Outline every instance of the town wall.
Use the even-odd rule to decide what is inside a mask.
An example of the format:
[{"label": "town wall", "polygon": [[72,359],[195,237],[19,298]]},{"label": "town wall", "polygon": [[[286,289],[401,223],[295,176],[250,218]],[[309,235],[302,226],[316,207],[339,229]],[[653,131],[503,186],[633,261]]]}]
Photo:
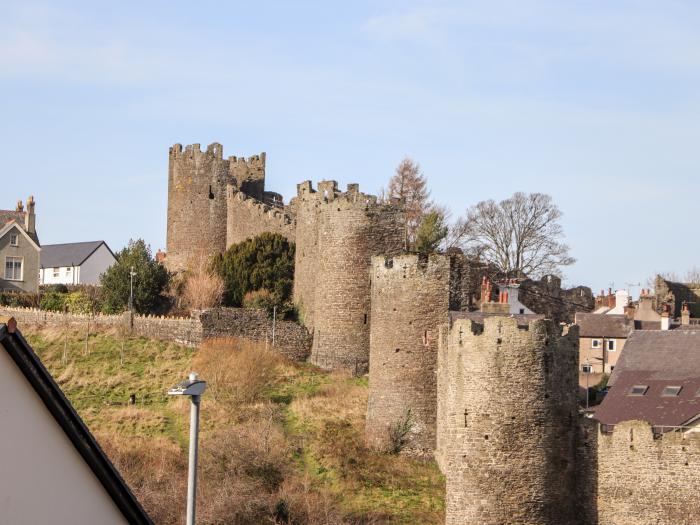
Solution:
[{"label": "town wall", "polygon": [[438,327],[448,321],[450,261],[447,256],[435,254],[423,256],[412,254],[390,258],[379,256],[372,258],[369,387],[366,427],[366,442],[375,449],[386,450],[392,446],[389,436],[390,427],[407,421],[409,430],[404,448],[407,453],[431,457],[436,447],[437,388],[436,382]]},{"label": "town wall", "polygon": [[123,330],[130,335],[176,342],[185,346],[196,347],[204,340],[212,338],[242,338],[267,343],[269,347],[292,360],[303,361],[308,357],[311,346],[311,337],[306,329],[291,321],[277,320],[274,329],[274,345],[273,341],[273,323],[265,311],[261,310],[230,308],[221,308],[197,312],[190,318],[174,318],[168,317],[131,315],[128,311],[120,315],[91,315],[69,314],[26,308],[0,308],[0,315],[10,316],[15,318],[20,326],[27,325],[35,325],[55,327],[65,327],[88,326],[92,329],[114,329]]},{"label": "town wall", "polygon": [[578,423],[576,393],[577,328],[565,329],[548,320],[533,320],[526,326],[519,326],[516,318],[503,316],[486,317],[483,324],[459,319],[449,328],[443,325],[438,356],[438,461],[446,476],[446,524],[521,525],[571,525],[580,523],[576,505],[572,505],[572,497],[577,491],[576,479]]},{"label": "town wall", "polygon": [[697,497],[697,489],[700,485],[700,434],[684,434],[676,432],[669,432],[656,439],[648,422],[628,421],[616,425],[610,434],[602,433],[598,435],[598,502],[598,525],[697,525],[700,521],[700,504]]},{"label": "town wall", "polygon": [[170,148],[169,159],[168,194],[167,245],[165,263],[169,270],[178,272],[187,268],[191,258],[223,253],[231,244],[240,242],[264,232],[280,233],[290,240],[294,241],[294,219],[279,194],[265,191],[265,153],[247,158],[231,156],[227,159],[223,159],[223,146],[215,142],[202,152],[199,144],[188,145],[183,149],[179,143]]},{"label": "town wall", "polygon": [[349,184],[346,192],[338,192],[336,181],[325,181],[318,184],[318,191],[312,191],[310,182],[300,184],[296,201],[297,223],[304,225],[296,229],[295,301],[302,313],[302,321],[314,333],[310,362],[324,368],[342,368],[360,374],[367,373],[369,356],[370,302],[370,272],[371,256],[381,254],[391,256],[400,253],[403,247],[402,208],[394,204],[377,203],[377,197],[361,193],[357,184]]},{"label": "town wall", "polygon": [[167,249],[166,265],[170,271],[181,271],[187,268],[191,258],[204,254],[209,255],[223,252],[226,247],[226,189],[228,177],[228,163],[223,158],[223,147],[219,144],[213,143],[202,153],[199,144],[188,145],[183,151],[181,144],[177,144],[170,148],[169,157],[168,190]]},{"label": "town wall", "polygon": [[239,243],[265,232],[280,234],[290,241],[294,241],[295,235],[293,218],[283,209],[266,204],[247,195],[241,191],[237,190],[233,184],[229,184],[227,188],[228,193],[226,230],[227,234],[226,247]]},{"label": "town wall", "polygon": [[580,286],[569,289],[562,289],[560,277],[553,275],[547,275],[538,280],[527,279],[519,283],[519,299],[523,305],[533,311],[557,322],[574,323],[575,312],[592,312],[595,306],[595,301],[590,287]]},{"label": "town wall", "polygon": [[460,253],[449,254],[450,263],[449,274],[450,272],[449,305],[449,311],[472,311],[478,309],[481,303],[481,285],[483,277],[487,277],[492,281],[498,276],[498,270],[495,266],[479,261]]}]

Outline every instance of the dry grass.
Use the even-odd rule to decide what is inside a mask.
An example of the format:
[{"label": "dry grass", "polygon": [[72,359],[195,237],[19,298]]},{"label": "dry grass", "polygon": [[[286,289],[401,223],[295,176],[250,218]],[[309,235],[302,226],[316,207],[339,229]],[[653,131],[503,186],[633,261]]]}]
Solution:
[{"label": "dry grass", "polygon": [[209,258],[206,253],[201,253],[191,258],[189,262],[187,275],[182,292],[182,298],[185,304],[190,308],[196,310],[201,310],[217,306],[221,303],[225,289],[223,281],[219,275],[212,271],[208,264]]},{"label": "dry grass", "polygon": [[[323,525],[442,524],[443,481],[433,464],[372,452],[365,447],[362,437],[367,399],[367,378],[355,379],[343,374],[324,372],[312,366],[290,363],[261,345],[235,340],[210,341],[195,353],[174,344],[140,339],[126,339],[123,364],[120,359],[122,336],[117,331],[101,332],[90,337],[90,354],[82,352],[84,333],[80,327],[67,331],[23,328],[32,345],[67,394],[156,523],[166,525],[184,523],[189,415],[189,400],[167,398],[165,391],[194,368],[210,385],[202,400],[198,521],[202,525]],[[68,333],[68,362],[61,361],[65,334]],[[137,393],[137,405],[127,405],[128,394]]]},{"label": "dry grass", "polygon": [[211,394],[216,402],[224,404],[230,409],[235,410],[244,405],[252,403],[261,399],[266,389],[274,383],[277,377],[277,370],[281,362],[279,354],[267,351],[264,344],[238,339],[211,339],[202,344],[193,361],[193,365],[208,382]]}]

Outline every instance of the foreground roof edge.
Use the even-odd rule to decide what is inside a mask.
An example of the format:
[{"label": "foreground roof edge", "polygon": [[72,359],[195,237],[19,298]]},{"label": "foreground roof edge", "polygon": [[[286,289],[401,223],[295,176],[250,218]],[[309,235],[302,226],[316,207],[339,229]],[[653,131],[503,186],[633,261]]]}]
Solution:
[{"label": "foreground roof edge", "polygon": [[15,329],[16,324],[13,318],[0,317],[0,347],[4,348],[41,399],[46,407],[105,489],[128,522],[135,525],[153,525],[152,521],[88,429],[85,424],[20,332]]}]

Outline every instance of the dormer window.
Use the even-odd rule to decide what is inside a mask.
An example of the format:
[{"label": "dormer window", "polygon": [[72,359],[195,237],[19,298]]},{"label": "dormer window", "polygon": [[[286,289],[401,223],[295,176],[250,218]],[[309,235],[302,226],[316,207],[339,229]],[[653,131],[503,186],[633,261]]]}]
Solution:
[{"label": "dormer window", "polygon": [[663,389],[661,396],[664,397],[677,397],[682,389],[682,386],[668,386]]},{"label": "dormer window", "polygon": [[15,233],[14,233],[10,235],[10,245],[13,246],[19,246],[19,235]]},{"label": "dormer window", "polygon": [[648,389],[648,385],[634,385],[630,390],[628,394],[628,395],[633,396],[644,396]]}]

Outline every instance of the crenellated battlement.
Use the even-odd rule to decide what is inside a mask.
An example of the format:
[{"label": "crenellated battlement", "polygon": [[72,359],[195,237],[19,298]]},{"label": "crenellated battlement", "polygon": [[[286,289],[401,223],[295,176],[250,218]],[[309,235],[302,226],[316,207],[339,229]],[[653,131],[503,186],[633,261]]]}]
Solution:
[{"label": "crenellated battlement", "polygon": [[369,206],[377,205],[379,201],[377,196],[360,192],[359,184],[355,183],[351,183],[347,184],[346,191],[339,191],[337,180],[320,181],[317,185],[318,189],[314,189],[312,182],[307,180],[297,185],[297,198],[302,201],[312,201],[318,204],[337,204]]},{"label": "crenellated battlement", "polygon": [[376,256],[372,258],[373,274],[378,277],[392,274],[396,277],[405,279],[411,277],[420,279],[424,278],[425,274],[433,272],[444,272],[445,276],[449,274],[449,258],[443,255],[435,253],[429,254],[405,254],[393,256]]}]

